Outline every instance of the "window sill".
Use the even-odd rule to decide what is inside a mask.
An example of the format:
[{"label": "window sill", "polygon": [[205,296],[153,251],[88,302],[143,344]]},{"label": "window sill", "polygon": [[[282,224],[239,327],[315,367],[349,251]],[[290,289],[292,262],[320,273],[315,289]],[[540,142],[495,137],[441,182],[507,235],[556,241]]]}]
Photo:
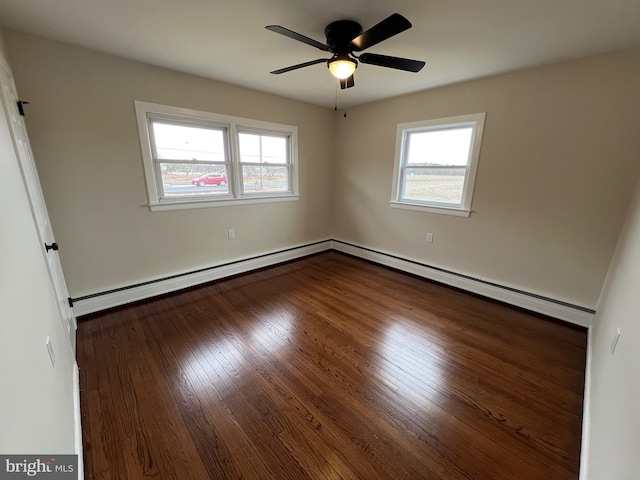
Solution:
[{"label": "window sill", "polygon": [[243,205],[259,204],[298,201],[300,195],[288,195],[286,196],[278,196],[231,199],[209,200],[172,200],[159,203],[149,203],[149,209],[153,212],[159,211],[182,210],[187,209],[206,208],[225,207]]},{"label": "window sill", "polygon": [[460,208],[428,206],[426,205],[392,201],[390,203],[391,208],[402,209],[430,213],[446,215],[462,217],[469,217],[471,212],[470,210]]}]

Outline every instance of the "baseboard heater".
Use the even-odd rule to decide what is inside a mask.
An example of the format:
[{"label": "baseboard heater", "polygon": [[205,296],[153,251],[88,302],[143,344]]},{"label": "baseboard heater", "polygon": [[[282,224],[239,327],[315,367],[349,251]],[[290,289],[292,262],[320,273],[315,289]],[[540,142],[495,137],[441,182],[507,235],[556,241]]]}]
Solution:
[{"label": "baseboard heater", "polygon": [[78,317],[186,288],[294,260],[326,251],[334,251],[353,256],[437,282],[578,325],[586,328],[591,325],[595,311],[591,309],[462,274],[383,252],[339,240],[331,239],[271,252],[248,258],[236,260],[222,264],[151,280],[87,295],[72,298],[74,310]]}]

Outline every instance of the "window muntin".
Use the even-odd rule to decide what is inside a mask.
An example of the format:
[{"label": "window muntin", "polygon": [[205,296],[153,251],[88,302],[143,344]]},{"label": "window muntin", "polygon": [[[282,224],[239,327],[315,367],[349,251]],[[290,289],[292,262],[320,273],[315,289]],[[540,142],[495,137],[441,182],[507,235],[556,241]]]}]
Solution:
[{"label": "window muntin", "polygon": [[398,125],[395,174],[392,201],[392,207],[456,214],[469,215],[485,113],[456,117]]},{"label": "window muntin", "polygon": [[150,208],[154,210],[224,206],[243,203],[256,203],[297,200],[297,127],[214,114],[136,101],[135,104],[142,149]]}]

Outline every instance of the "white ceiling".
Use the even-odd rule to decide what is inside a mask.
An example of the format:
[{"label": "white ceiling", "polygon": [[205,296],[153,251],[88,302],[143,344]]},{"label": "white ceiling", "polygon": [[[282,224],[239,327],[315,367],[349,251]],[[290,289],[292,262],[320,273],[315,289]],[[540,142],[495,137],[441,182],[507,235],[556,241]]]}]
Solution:
[{"label": "white ceiling", "polygon": [[0,26],[7,27],[173,69],[281,95],[332,108],[336,97],[336,83],[323,63],[281,75],[268,74],[272,70],[330,55],[312,47],[266,30],[265,25],[278,24],[324,43],[324,27],[330,22],[341,19],[357,20],[366,30],[395,11],[412,21],[413,28],[371,48],[370,52],[427,61],[426,67],[416,74],[361,64],[355,74],[356,87],[338,92],[339,106],[345,107],[525,67],[544,64],[640,45],[640,0],[398,0],[391,2],[380,0],[14,0],[0,0]]}]

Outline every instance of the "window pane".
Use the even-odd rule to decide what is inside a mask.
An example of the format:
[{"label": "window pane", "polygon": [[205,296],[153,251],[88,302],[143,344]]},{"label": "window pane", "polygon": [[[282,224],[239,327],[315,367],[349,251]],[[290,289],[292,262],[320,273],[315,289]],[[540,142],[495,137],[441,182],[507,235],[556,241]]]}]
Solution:
[{"label": "window pane", "polygon": [[404,183],[402,198],[408,200],[414,200],[426,202],[434,202],[458,205],[462,204],[462,196],[466,170],[465,168],[408,168],[404,170],[403,185]]},{"label": "window pane", "polygon": [[248,193],[275,192],[286,192],[290,191],[288,177],[288,167],[275,167],[243,166],[243,192]]},{"label": "window pane", "polygon": [[156,148],[157,158],[160,159],[214,161],[226,162],[225,153],[224,130],[195,126],[185,126],[161,123],[154,121],[152,125]]},{"label": "window pane", "polygon": [[288,163],[287,154],[288,137],[275,136],[247,133],[239,133],[240,159],[241,163],[269,163],[284,164]]},{"label": "window pane", "polygon": [[471,140],[473,129],[469,127],[442,130],[434,130],[419,132],[412,132],[407,134],[408,148],[406,159],[407,164],[416,164],[446,166],[463,166],[468,164]]},{"label": "window pane", "polygon": [[171,197],[205,195],[221,195],[229,193],[229,189],[227,175],[226,166],[222,165],[193,164],[187,163],[183,164],[165,163],[159,163],[162,182],[162,186],[164,193],[164,197]]}]

